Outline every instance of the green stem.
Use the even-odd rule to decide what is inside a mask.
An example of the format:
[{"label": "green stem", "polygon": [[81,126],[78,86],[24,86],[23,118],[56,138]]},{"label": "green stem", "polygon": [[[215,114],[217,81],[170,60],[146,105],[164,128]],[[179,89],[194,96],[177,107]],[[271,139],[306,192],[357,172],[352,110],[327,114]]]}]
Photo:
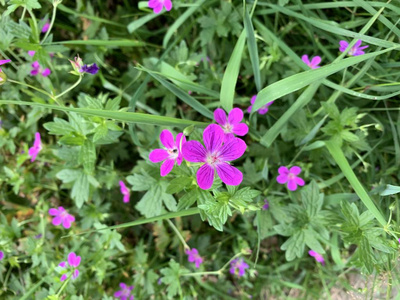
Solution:
[{"label": "green stem", "polygon": [[55,0],[53,2],[53,9],[52,18],[48,29],[45,35],[40,44],[42,44],[47,38],[50,33],[55,21],[57,7],[60,3],[59,1]]},{"label": "green stem", "polygon": [[41,89],[36,87],[22,82],[16,81],[9,79],[7,79],[7,82],[10,82],[14,83],[31,88],[49,97],[49,98],[54,99],[52,95]]},{"label": "green stem", "polygon": [[175,232],[182,243],[185,249],[186,251],[186,249],[190,249],[190,247],[188,246],[180,232],[172,222],[168,219],[166,219],[166,220],[170,226]]},{"label": "green stem", "polygon": [[64,289],[69,281],[71,277],[68,277],[67,280],[65,280],[63,284],[60,288],[56,295],[58,297]]},{"label": "green stem", "polygon": [[83,76],[81,75],[76,83],[66,90],[58,95],[57,95],[53,98],[56,99],[62,96],[70,91],[76,87],[81,81]]},{"label": "green stem", "polygon": [[21,22],[24,18],[26,13],[26,7],[24,7],[20,20]]},{"label": "green stem", "polygon": [[33,28],[34,40],[37,42],[39,42],[39,34],[37,25],[37,21],[35,16],[30,9],[27,9],[28,12],[31,18],[32,18],[34,29]]}]

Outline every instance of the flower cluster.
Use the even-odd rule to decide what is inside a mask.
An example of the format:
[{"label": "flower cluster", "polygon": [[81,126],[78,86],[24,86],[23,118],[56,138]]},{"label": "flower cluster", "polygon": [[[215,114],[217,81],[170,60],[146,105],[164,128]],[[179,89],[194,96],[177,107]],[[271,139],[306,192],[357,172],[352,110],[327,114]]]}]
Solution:
[{"label": "flower cluster", "polygon": [[74,71],[70,72],[73,73],[75,75],[82,76],[79,74],[83,73],[87,73],[92,75],[96,74],[99,70],[99,68],[96,63],[95,63],[91,65],[84,64],[82,59],[78,56],[74,58],[74,61],[70,60],[69,60],[74,70]]},{"label": "flower cluster", "polygon": [[119,285],[121,289],[114,293],[114,297],[118,298],[121,300],[134,300],[134,296],[132,295],[131,294],[134,287],[135,286],[128,286],[124,283],[120,283]]},{"label": "flower cluster", "polygon": [[[75,279],[77,278],[79,274],[79,270],[77,268],[80,264],[81,261],[81,257],[76,255],[74,252],[72,252],[68,254],[68,257],[67,262],[64,261],[59,264],[60,267],[65,268],[71,267],[72,274],[72,278]],[[68,277],[67,273],[65,273],[61,276],[60,281],[65,281]]]},{"label": "flower cluster", "polygon": [[236,274],[240,277],[244,276],[245,272],[246,271],[244,270],[249,268],[249,266],[246,262],[245,263],[243,258],[239,258],[232,260],[230,264],[230,273],[234,275]]},{"label": "flower cluster", "polygon": [[52,224],[56,226],[60,225],[61,224],[65,229],[69,229],[71,227],[71,223],[75,221],[75,217],[69,214],[64,208],[60,206],[58,209],[53,208],[49,209],[49,214],[54,217],[52,221]]},{"label": "flower cluster", "polygon": [[119,181],[120,189],[121,193],[123,196],[123,201],[124,203],[128,203],[130,200],[130,193],[129,189],[128,189],[123,181]]},{"label": "flower cluster", "polygon": [[36,158],[38,154],[42,149],[41,141],[41,137],[39,132],[36,132],[35,135],[35,139],[32,147],[30,148],[29,149],[28,153],[31,158],[31,162],[35,161]]},{"label": "flower cluster", "polygon": [[203,258],[198,254],[198,250],[195,248],[191,249],[186,249],[185,252],[188,256],[188,261],[192,263],[195,263],[196,268],[198,268],[201,266],[199,265],[203,263]]},{"label": "flower cluster", "polygon": [[32,69],[30,73],[32,76],[36,76],[40,74],[41,75],[44,77],[46,77],[50,75],[51,74],[51,70],[48,68],[43,69],[40,65],[38,61],[36,61],[32,63]]}]

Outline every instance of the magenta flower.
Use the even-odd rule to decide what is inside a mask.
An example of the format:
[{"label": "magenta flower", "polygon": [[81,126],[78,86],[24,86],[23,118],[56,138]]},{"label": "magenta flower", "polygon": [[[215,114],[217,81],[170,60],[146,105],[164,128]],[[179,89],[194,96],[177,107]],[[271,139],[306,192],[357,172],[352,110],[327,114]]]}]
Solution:
[{"label": "magenta flower", "polygon": [[148,7],[153,9],[153,12],[157,14],[161,12],[164,6],[167,11],[170,11],[172,7],[172,3],[171,0],[149,0],[148,3]]},{"label": "magenta flower", "polygon": [[307,253],[309,253],[309,255],[315,258],[317,262],[321,263],[323,265],[325,264],[323,256],[312,250],[311,250]]},{"label": "magenta flower", "polygon": [[186,138],[183,133],[179,133],[176,137],[176,142],[174,142],[174,135],[168,130],[166,129],[161,132],[160,137],[161,143],[164,145],[165,149],[155,149],[149,154],[149,158],[151,162],[156,163],[164,161],[161,166],[160,171],[161,176],[165,176],[169,174],[173,168],[175,162],[180,166],[183,158],[181,150],[183,145],[186,143]]},{"label": "magenta flower", "polygon": [[[11,62],[11,60],[0,60],[0,65],[1,65]],[[1,69],[0,67],[0,71],[1,73]]]},{"label": "magenta flower", "polygon": [[99,68],[95,62],[94,64],[90,65],[84,64],[86,65],[84,65],[80,68],[79,72],[84,73],[88,73],[93,75],[97,74],[97,73],[99,70]]},{"label": "magenta flower", "polygon": [[225,142],[234,137],[234,133],[239,136],[245,136],[248,132],[248,126],[244,123],[240,123],[243,118],[243,111],[238,108],[233,108],[229,113],[227,118],[224,109],[219,108],[214,111],[214,118],[217,123],[221,126],[224,132],[225,136]]},{"label": "magenta flower", "polygon": [[57,226],[61,224],[64,228],[68,229],[71,227],[71,223],[75,221],[75,217],[69,214],[68,213],[64,208],[60,206],[58,209],[53,208],[49,209],[49,213],[51,216],[55,216],[55,218],[53,218],[52,223],[53,225]]},{"label": "magenta flower", "polygon": [[27,51],[28,55],[32,57],[35,55],[36,51],[32,50],[28,50],[30,51]]},{"label": "magenta flower", "polygon": [[307,54],[302,56],[302,61],[306,64],[312,69],[315,69],[321,67],[317,65],[319,65],[321,61],[321,57],[320,56],[316,56],[311,59],[311,63]]},{"label": "magenta flower", "polygon": [[193,250],[188,249],[184,252],[188,255],[188,261],[193,263],[194,261],[196,268],[198,268],[201,266],[199,265],[203,263],[203,258],[198,254],[198,250],[195,248],[191,249]]},{"label": "magenta flower", "polygon": [[[275,102],[273,101],[271,101],[266,104],[256,111],[260,114],[263,115],[267,113],[269,109],[269,106]],[[251,113],[253,106],[254,102],[255,103],[257,95],[253,95],[250,102],[251,102],[251,105],[248,107],[247,112],[250,113]]]},{"label": "magenta flower", "polygon": [[50,75],[51,74],[51,70],[47,68],[43,69],[40,65],[38,61],[36,61],[32,63],[32,69],[30,73],[32,76],[36,76],[36,75],[40,74],[44,77],[46,77]]},{"label": "magenta flower", "polygon": [[128,286],[124,283],[120,283],[119,285],[121,289],[121,290],[118,291],[114,293],[114,297],[119,298],[121,299],[119,300],[134,300],[134,296],[132,294],[131,296],[132,289],[133,291],[134,286]]},{"label": "magenta flower", "polygon": [[123,181],[119,181],[120,189],[120,190],[122,194],[123,196],[124,194],[123,201],[124,203],[128,203],[130,200],[130,192],[129,190],[126,186]]},{"label": "magenta flower", "polygon": [[47,21],[43,26],[41,30],[42,33],[44,33],[48,31],[50,26],[50,23]]},{"label": "magenta flower", "polygon": [[41,137],[39,132],[36,132],[35,134],[35,138],[33,146],[30,148],[29,149],[28,153],[31,158],[31,162],[35,161],[36,158],[38,154],[42,149],[41,141]]},{"label": "magenta flower", "polygon": [[286,167],[282,166],[280,167],[279,167],[278,171],[280,175],[278,176],[277,177],[277,181],[279,184],[283,184],[287,183],[287,186],[289,190],[294,191],[296,190],[298,185],[303,187],[305,183],[303,179],[299,177],[297,177],[301,172],[302,171],[300,167],[296,166],[291,167],[290,170]]},{"label": "magenta flower", "polygon": [[[68,254],[68,262],[63,261],[58,265],[63,268],[67,268],[68,266],[72,267],[72,277],[73,279],[77,278],[79,274],[79,270],[76,268],[80,265],[81,257],[76,255],[74,252],[72,252]],[[67,273],[65,273],[61,276],[60,281],[65,281],[68,277]]]},{"label": "magenta flower", "polygon": [[243,258],[240,259],[233,259],[235,260],[231,261],[230,266],[231,266],[230,271],[231,274],[237,274],[237,272],[239,277],[240,277],[244,276],[245,272],[245,268],[246,269],[250,268],[248,264],[244,262]]},{"label": "magenta flower", "polygon": [[[366,53],[362,50],[369,47],[368,45],[366,46],[360,47],[362,42],[363,41],[359,39],[355,44],[348,52],[347,54],[351,56],[357,56],[365,54]],[[340,44],[339,50],[340,52],[344,52],[348,49],[349,45],[350,44],[346,41],[342,40],[338,43]]]},{"label": "magenta flower", "polygon": [[234,137],[225,143],[223,143],[224,137],[224,131],[217,124],[211,124],[203,131],[203,140],[205,145],[205,149],[200,142],[193,140],[185,143],[182,147],[183,156],[188,162],[204,163],[198,170],[196,175],[198,184],[200,188],[205,190],[210,188],[213,184],[215,171],[225,184],[236,186],[242,182],[243,178],[243,174],[236,168],[230,165],[228,161],[236,160],[243,155],[247,147],[244,141],[239,138]]},{"label": "magenta flower", "polygon": [[267,199],[264,199],[264,205],[262,207],[263,210],[268,210],[269,208],[269,203]]},{"label": "magenta flower", "polygon": [[0,262],[4,257],[4,252],[2,251],[0,251]]}]

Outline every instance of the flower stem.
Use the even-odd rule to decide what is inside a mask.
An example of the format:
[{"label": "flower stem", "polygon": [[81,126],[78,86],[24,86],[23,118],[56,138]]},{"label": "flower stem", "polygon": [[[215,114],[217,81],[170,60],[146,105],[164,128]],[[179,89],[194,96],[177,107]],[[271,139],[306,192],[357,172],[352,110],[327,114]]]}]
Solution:
[{"label": "flower stem", "polygon": [[185,249],[186,251],[186,249],[190,249],[190,247],[188,246],[180,232],[172,222],[168,219],[166,219],[166,220],[170,226],[175,232],[182,243]]},{"label": "flower stem", "polygon": [[70,277],[68,277],[67,280],[65,280],[63,284],[60,288],[56,295],[58,297],[64,289],[69,281],[70,279]]},{"label": "flower stem", "polygon": [[34,36],[36,42],[39,42],[39,34],[37,25],[37,21],[35,16],[31,10],[29,9],[27,9],[27,10],[29,14],[32,19],[33,26]]},{"label": "flower stem", "polygon": [[9,79],[7,79],[7,82],[11,82],[14,83],[31,88],[53,99],[53,96],[47,92],[41,89],[36,87],[22,82],[16,81]]},{"label": "flower stem", "polygon": [[54,96],[53,100],[54,99],[56,99],[62,96],[70,91],[76,87],[81,81],[83,76],[81,75],[76,83],[66,90],[58,95]]},{"label": "flower stem", "polygon": [[47,38],[50,33],[55,21],[57,7],[60,3],[59,1],[55,0],[53,2],[53,9],[52,18],[48,29],[45,35],[40,44],[44,44],[43,43]]}]

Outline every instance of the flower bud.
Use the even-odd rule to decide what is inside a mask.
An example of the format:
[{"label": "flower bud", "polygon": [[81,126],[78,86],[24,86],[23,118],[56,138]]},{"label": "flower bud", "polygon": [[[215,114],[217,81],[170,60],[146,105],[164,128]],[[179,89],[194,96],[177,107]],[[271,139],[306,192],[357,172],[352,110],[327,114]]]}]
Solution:
[{"label": "flower bud", "polygon": [[7,77],[5,73],[4,72],[0,72],[0,85],[4,84],[7,80]]}]

